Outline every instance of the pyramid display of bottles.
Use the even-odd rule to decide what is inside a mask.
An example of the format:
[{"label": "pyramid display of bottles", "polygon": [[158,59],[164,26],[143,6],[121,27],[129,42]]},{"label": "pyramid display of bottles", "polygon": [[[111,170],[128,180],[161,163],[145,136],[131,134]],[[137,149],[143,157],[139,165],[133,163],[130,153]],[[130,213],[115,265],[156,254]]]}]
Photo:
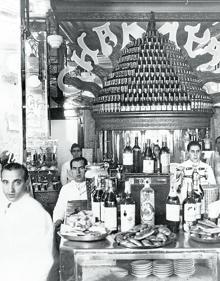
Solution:
[{"label": "pyramid display of bottles", "polygon": [[145,111],[181,111],[212,112],[212,104],[211,99],[205,91],[200,85],[197,76],[192,70],[181,50],[176,47],[174,43],[157,31],[153,13],[148,24],[147,31],[143,34],[142,38],[134,39],[123,49],[116,67],[113,70],[105,79],[104,86],[95,101],[93,110],[97,113],[116,112]]}]

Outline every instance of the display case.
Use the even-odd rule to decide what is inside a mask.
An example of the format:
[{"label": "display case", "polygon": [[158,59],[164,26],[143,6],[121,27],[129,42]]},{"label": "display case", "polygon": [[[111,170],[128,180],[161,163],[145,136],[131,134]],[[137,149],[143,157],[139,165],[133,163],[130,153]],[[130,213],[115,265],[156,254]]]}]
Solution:
[{"label": "display case", "polygon": [[61,281],[73,280],[78,281],[84,281],[88,280],[92,281],[109,280],[121,281],[127,280],[132,281],[137,280],[135,276],[131,275],[131,262],[135,260],[149,260],[153,261],[160,260],[170,260],[174,263],[179,261],[188,263],[190,259],[194,269],[187,277],[187,270],[185,266],[185,274],[179,274],[174,264],[174,274],[170,274],[170,277],[162,278],[151,274],[144,278],[151,281],[162,280],[168,280],[181,281],[190,280],[194,281],[198,280],[211,281],[215,281],[219,280],[219,273],[218,271],[220,244],[198,243],[191,240],[186,234],[180,233],[177,238],[176,242],[164,248],[148,249],[130,249],[117,246],[111,235],[105,240],[98,242],[77,242],[62,240],[60,250],[60,275]]}]

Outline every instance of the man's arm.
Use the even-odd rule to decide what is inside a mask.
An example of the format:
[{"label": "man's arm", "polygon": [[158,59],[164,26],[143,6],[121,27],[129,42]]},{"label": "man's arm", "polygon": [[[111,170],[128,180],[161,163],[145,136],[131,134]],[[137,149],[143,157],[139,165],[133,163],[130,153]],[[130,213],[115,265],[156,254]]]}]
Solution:
[{"label": "man's arm", "polygon": [[63,186],[60,191],[59,196],[54,209],[53,214],[53,222],[55,223],[55,227],[57,224],[57,226],[61,224],[64,219],[65,214],[65,210],[67,202],[65,196],[65,192],[63,188]]},{"label": "man's arm", "polygon": [[67,183],[67,163],[66,162],[62,165],[60,179],[61,180],[61,184],[64,185]]},{"label": "man's arm", "polygon": [[215,185],[216,183],[216,181],[213,170],[211,167],[211,166],[208,165],[207,171],[208,173],[208,183],[211,184]]}]

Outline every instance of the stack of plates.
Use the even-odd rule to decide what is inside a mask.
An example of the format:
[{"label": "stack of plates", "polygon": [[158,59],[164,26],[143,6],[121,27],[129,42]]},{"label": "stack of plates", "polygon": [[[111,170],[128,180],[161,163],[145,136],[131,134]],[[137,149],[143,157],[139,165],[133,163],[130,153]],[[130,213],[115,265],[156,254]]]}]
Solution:
[{"label": "stack of plates", "polygon": [[165,260],[161,259],[159,260],[154,260],[153,263],[153,274],[159,278],[165,278],[170,276],[173,275],[173,261],[171,260]]},{"label": "stack of plates", "polygon": [[195,270],[194,260],[192,259],[178,259],[174,261],[174,272],[177,276],[182,277],[188,277],[194,274]]},{"label": "stack of plates", "polygon": [[152,271],[152,261],[150,260],[138,260],[130,263],[131,267],[131,275],[141,278],[151,275]]}]

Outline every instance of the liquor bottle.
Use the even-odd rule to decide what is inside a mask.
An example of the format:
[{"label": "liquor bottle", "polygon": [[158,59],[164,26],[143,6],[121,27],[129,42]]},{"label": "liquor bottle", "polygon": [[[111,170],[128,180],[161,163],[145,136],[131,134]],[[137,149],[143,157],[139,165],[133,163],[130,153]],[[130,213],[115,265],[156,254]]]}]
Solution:
[{"label": "liquor bottle", "polygon": [[148,174],[154,173],[154,163],[152,151],[150,144],[150,139],[147,139],[147,142],[144,154],[143,165],[143,173],[150,173]]},{"label": "liquor bottle", "polygon": [[101,201],[103,193],[103,191],[101,187],[101,179],[96,177],[95,178],[95,184],[96,188],[94,194],[92,198],[92,211],[95,218],[95,221],[101,221]]},{"label": "liquor bottle", "polygon": [[136,135],[135,140],[135,144],[132,150],[133,152],[133,172],[136,173],[140,173],[141,169],[140,171],[141,161],[141,149],[138,144],[138,138]]},{"label": "liquor bottle", "polygon": [[123,152],[123,164],[124,172],[127,173],[131,173],[133,169],[133,154],[132,149],[130,145],[130,140],[129,136],[127,136],[126,143],[126,145]]},{"label": "liquor bottle", "polygon": [[160,151],[161,170],[161,173],[164,174],[168,174],[170,171],[170,154],[169,150],[167,146],[167,142],[166,137],[163,137],[162,143],[162,147]]},{"label": "liquor bottle", "polygon": [[161,173],[161,169],[160,154],[160,146],[157,144],[155,144],[153,148],[153,152],[154,166],[154,173],[159,174]]},{"label": "liquor bottle", "polygon": [[125,198],[122,199],[120,206],[121,227],[121,231],[124,232],[129,230],[133,227],[135,226],[135,202],[132,197],[131,194],[131,189],[129,181],[126,181],[125,184]]},{"label": "liquor bottle", "polygon": [[104,202],[104,216],[105,226],[108,230],[112,232],[116,232],[117,230],[117,204],[116,195],[113,189],[112,180],[109,180],[109,190]]},{"label": "liquor bottle", "polygon": [[149,181],[146,181],[143,188],[141,189],[140,194],[140,208],[141,224],[155,225],[155,198],[154,191],[150,186],[148,182]]},{"label": "liquor bottle", "polygon": [[169,194],[166,200],[166,219],[167,225],[172,232],[176,233],[179,231],[180,221],[180,201],[178,196],[177,193],[175,185],[172,183],[171,182],[170,190]]},{"label": "liquor bottle", "polygon": [[192,184],[188,182],[187,185],[187,197],[184,199],[183,204],[183,229],[185,232],[189,232],[191,227],[194,225],[196,225],[196,202],[193,195]]},{"label": "liquor bottle", "polygon": [[101,187],[103,191],[103,193],[101,199],[101,221],[104,222],[105,222],[105,213],[104,215],[105,208],[104,204],[108,194],[109,188],[109,183],[108,185],[109,179],[103,179],[101,182]]},{"label": "liquor bottle", "polygon": [[[203,219],[205,212],[205,202],[204,191],[200,183],[200,176],[196,168],[194,168],[192,175],[193,188],[194,194],[195,199],[197,204],[197,219]],[[199,213],[200,211],[200,215]]]},{"label": "liquor bottle", "polygon": [[204,150],[210,150],[211,148],[211,143],[209,135],[209,131],[207,127],[206,130],[204,141]]}]

